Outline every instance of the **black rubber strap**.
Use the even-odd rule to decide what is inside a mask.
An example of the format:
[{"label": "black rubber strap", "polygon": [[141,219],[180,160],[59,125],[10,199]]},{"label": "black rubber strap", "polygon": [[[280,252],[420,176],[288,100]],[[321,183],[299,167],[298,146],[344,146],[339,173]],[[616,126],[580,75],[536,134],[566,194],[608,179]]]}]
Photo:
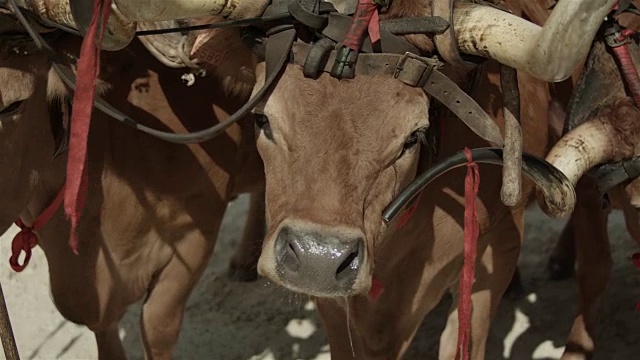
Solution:
[{"label": "black rubber strap", "polygon": [[[568,203],[575,203],[576,196],[573,186],[568,178],[559,170],[545,160],[523,152],[523,172],[529,178],[540,188],[545,198],[551,201],[555,199],[564,199]],[[458,152],[440,162],[421,174],[410,184],[383,210],[382,217],[386,223],[391,222],[400,211],[431,182],[443,174],[455,168],[467,165],[467,159],[464,152]],[[502,165],[503,161],[503,148],[480,148],[472,150],[472,157],[474,162],[479,163]]]}]

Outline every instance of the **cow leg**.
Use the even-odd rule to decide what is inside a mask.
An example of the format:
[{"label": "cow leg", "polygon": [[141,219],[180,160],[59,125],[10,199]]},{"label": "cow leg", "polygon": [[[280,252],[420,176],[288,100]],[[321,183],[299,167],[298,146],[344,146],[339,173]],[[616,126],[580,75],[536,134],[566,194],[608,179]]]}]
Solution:
[{"label": "cow leg", "polygon": [[599,301],[605,290],[611,276],[612,264],[607,230],[608,212],[603,209],[600,196],[592,179],[583,176],[576,188],[577,202],[574,212],[572,224],[576,242],[576,250],[577,260],[576,277],[578,282],[580,302],[578,314],[571,329],[565,351],[562,357],[563,360],[584,359],[592,359],[594,347],[594,328]]},{"label": "cow leg", "polygon": [[[165,268],[160,272],[154,285],[150,290],[148,296],[143,305],[141,317],[141,333],[146,359],[170,359],[180,333],[186,303],[191,292],[206,267],[212,253],[215,241],[209,241],[199,234],[186,237],[176,244],[176,253]],[[222,219],[222,216],[211,216],[211,219]],[[210,237],[215,239],[215,235]]]},{"label": "cow leg", "polygon": [[556,281],[564,280],[569,278],[574,274],[575,260],[575,248],[574,233],[573,229],[575,225],[573,223],[575,220],[573,214],[565,226],[551,255],[549,259],[547,267],[549,272],[549,279]]},{"label": "cow leg", "polygon": [[228,276],[233,280],[244,282],[248,282],[256,280],[258,276],[257,271],[257,263],[261,253],[263,239],[265,235],[265,211],[264,192],[250,194],[250,205],[248,211],[247,220],[242,238],[234,255],[231,260],[228,272]]},{"label": "cow leg", "polygon": [[94,332],[97,344],[99,356],[99,360],[116,360],[121,359],[126,360],[127,358],[126,354],[119,336],[118,326],[115,323],[114,325],[105,330],[97,331]]},{"label": "cow leg", "polygon": [[[512,217],[509,217],[488,234],[488,245],[481,257],[480,263],[476,268],[476,277],[472,297],[472,316],[471,335],[470,358],[476,360],[484,360],[486,349],[486,342],[488,337],[491,322],[497,310],[499,303],[502,298],[514,275],[516,269],[524,227],[524,213],[520,211]],[[440,339],[439,360],[452,360],[456,358],[456,349],[458,334],[458,284],[452,288],[453,300],[448,319]]]}]

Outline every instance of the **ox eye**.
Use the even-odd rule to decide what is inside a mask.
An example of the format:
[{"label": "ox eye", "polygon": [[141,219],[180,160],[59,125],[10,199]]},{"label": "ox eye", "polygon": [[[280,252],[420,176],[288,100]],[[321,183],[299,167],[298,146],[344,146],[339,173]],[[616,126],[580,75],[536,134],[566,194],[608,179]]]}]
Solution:
[{"label": "ox eye", "polygon": [[269,124],[269,120],[267,116],[263,114],[255,113],[254,115],[254,119],[255,123],[258,128],[262,129]]},{"label": "ox eye", "polygon": [[410,134],[405,141],[401,152],[398,158],[402,157],[406,152],[410,150],[423,140],[425,136],[424,131],[426,130],[422,129],[419,129]]},{"label": "ox eye", "polygon": [[4,108],[0,110],[0,115],[4,116],[11,115],[18,111],[22,106],[24,102],[25,101],[17,101],[10,104]]},{"label": "ox eye", "polygon": [[408,150],[415,146],[418,143],[419,139],[419,135],[417,131],[415,131],[407,138],[403,146],[403,150]]}]

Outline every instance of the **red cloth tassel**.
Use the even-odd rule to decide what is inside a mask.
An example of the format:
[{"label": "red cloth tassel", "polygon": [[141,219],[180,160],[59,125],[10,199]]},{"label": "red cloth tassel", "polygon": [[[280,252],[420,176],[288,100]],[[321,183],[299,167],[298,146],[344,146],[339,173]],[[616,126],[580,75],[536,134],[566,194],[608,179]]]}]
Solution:
[{"label": "red cloth tassel", "polygon": [[477,213],[477,196],[480,180],[478,165],[473,161],[471,151],[465,147],[464,152],[467,158],[467,173],[465,179],[465,200],[464,223],[464,263],[460,281],[458,314],[459,316],[459,330],[457,348],[456,360],[468,360],[471,329],[472,307],[471,297],[473,284],[475,276],[475,265],[477,253],[477,242],[479,234],[479,227]]},{"label": "red cloth tassel", "polygon": [[91,23],[88,31],[82,42],[78,64],[76,89],[74,95],[69,144],[69,152],[67,168],[67,183],[64,201],[65,211],[71,222],[71,230],[69,243],[74,253],[78,254],[78,247],[77,228],[80,216],[85,206],[88,188],[86,167],[87,159],[87,144],[97,80],[100,67],[100,45],[111,9],[111,0],[94,0],[94,5]]},{"label": "red cloth tassel", "polygon": [[343,44],[355,52],[359,51],[364,39],[365,31],[368,31],[372,44],[380,40],[380,30],[378,10],[378,5],[370,0],[359,0],[348,30],[344,37]]}]

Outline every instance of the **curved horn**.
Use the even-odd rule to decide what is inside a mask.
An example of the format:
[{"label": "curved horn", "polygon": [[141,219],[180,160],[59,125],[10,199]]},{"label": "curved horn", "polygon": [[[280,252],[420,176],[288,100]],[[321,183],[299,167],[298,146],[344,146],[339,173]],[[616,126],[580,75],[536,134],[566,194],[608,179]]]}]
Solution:
[{"label": "curved horn", "polygon": [[[150,22],[189,18],[195,18],[216,15],[221,15],[231,18],[244,18],[260,16],[268,4],[269,0],[118,0],[114,0],[102,44],[102,48],[106,50],[118,50],[127,46],[133,39],[138,21]],[[92,16],[93,1],[87,0],[7,0],[10,2],[29,10],[45,20],[77,30],[84,34],[88,28]]]},{"label": "curved horn", "polygon": [[[75,30],[83,34],[87,31],[91,18],[93,5],[93,1],[75,0],[8,0],[8,3],[28,10],[43,20],[44,24],[51,23]],[[102,46],[103,49],[112,51],[119,50],[127,46],[135,36],[136,24],[125,19],[118,10],[113,5],[111,15],[108,20],[107,27],[103,37]],[[12,10],[19,11],[17,8]]]},{"label": "curved horn", "polygon": [[[635,151],[634,146],[628,146],[621,142],[622,136],[632,134],[621,134],[621,130],[616,128],[611,122],[616,120],[610,115],[592,119],[571,130],[554,146],[545,159],[565,174],[574,187],[581,177],[592,168],[600,164],[633,156]],[[539,193],[538,202],[543,211],[550,216],[558,218],[563,217],[573,211],[574,204],[561,204],[550,202],[546,197],[542,198]]]},{"label": "curved horn", "polygon": [[[564,203],[575,204],[576,198],[574,187],[562,172],[552,166],[545,160],[523,152],[522,165],[523,173],[535,183],[543,193],[545,200],[551,203]],[[421,174],[398,195],[383,211],[382,218],[387,223],[391,222],[402,208],[416,196],[431,182],[439,176],[450,170],[467,164],[467,159],[463,152],[458,152],[440,162]],[[474,162],[501,165],[503,164],[503,148],[480,148],[471,150]]]},{"label": "curved horn", "polygon": [[219,15],[231,18],[247,18],[262,15],[269,2],[268,0],[165,0],[161,1],[155,0],[113,0],[116,6],[126,18],[132,21],[155,21],[202,17],[206,16]]},{"label": "curved horn", "polygon": [[558,82],[568,78],[581,60],[585,57],[602,22],[617,0],[564,0],[558,2],[543,28],[524,19],[493,7],[459,2],[454,9],[454,26],[459,47],[462,52],[494,59],[501,63],[525,72],[539,79],[551,82]]}]

